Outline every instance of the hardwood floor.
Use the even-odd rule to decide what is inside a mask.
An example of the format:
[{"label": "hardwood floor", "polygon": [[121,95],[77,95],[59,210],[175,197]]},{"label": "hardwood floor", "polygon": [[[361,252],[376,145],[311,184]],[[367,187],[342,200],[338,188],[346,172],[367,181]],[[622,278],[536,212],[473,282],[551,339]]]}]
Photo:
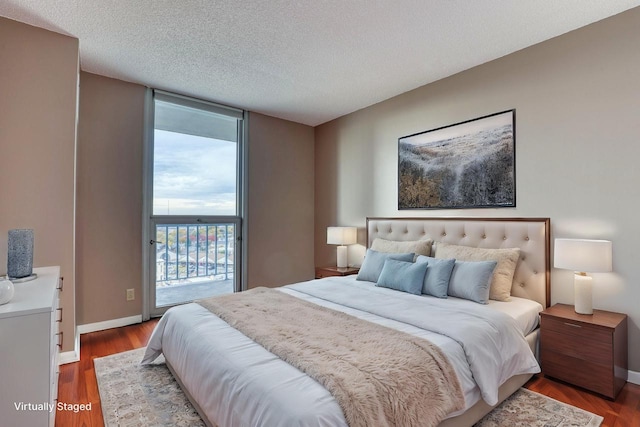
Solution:
[{"label": "hardwood floor", "polygon": [[94,371],[93,359],[142,347],[146,345],[158,319],[154,319],[140,324],[80,335],[81,348],[80,361],[60,366],[58,401],[69,404],[82,404],[91,403],[91,411],[56,411],[56,427],[100,427],[104,426],[96,379]]},{"label": "hardwood floor", "polygon": [[[93,363],[93,359],[145,346],[157,322],[156,319],[140,324],[81,335],[81,356],[79,362],[62,365],[60,371],[58,400],[68,404],[92,403],[91,411],[57,411],[55,424],[59,427],[103,427],[103,421]],[[593,394],[547,378],[538,374],[527,383],[527,388],[563,402],[576,406],[604,417],[603,427],[640,427],[640,386],[627,383],[614,403],[610,401]]]},{"label": "hardwood floor", "polygon": [[640,386],[627,382],[614,402],[590,392],[579,389],[564,383],[546,378],[540,374],[535,376],[525,385],[526,388],[565,403],[575,406],[604,417],[602,427],[640,427]]}]

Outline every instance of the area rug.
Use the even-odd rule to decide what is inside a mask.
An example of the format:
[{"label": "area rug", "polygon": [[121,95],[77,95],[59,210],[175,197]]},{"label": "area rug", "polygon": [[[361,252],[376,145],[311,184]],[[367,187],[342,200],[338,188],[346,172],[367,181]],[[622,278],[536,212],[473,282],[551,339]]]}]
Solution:
[{"label": "area rug", "polygon": [[105,427],[159,427],[164,426],[205,427],[197,412],[188,400],[164,362],[162,355],[153,364],[143,366],[139,364],[146,348],[134,350],[94,359],[94,363]]},{"label": "area rug", "polygon": [[521,388],[504,401],[496,408],[477,423],[474,427],[522,426],[559,427],[599,427],[604,418],[581,409],[558,401],[524,388]]},{"label": "area rug", "polygon": [[[95,371],[97,379],[102,410],[106,427],[192,426],[199,427],[204,425],[197,412],[190,403],[169,371],[162,356],[151,365],[143,366],[139,364],[145,349],[142,348],[101,358],[94,359]],[[572,406],[557,401],[540,394],[521,388],[490,413],[477,423],[475,427],[521,426],[532,427],[597,427],[603,422],[602,417]]]}]

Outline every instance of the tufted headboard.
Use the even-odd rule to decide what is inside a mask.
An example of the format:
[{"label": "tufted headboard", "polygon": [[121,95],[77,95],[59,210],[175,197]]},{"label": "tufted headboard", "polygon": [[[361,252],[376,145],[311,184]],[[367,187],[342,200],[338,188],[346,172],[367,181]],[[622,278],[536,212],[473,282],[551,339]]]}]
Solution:
[{"label": "tufted headboard", "polygon": [[520,248],[521,256],[515,271],[512,287],[512,295],[537,301],[546,308],[550,305],[550,218],[486,218],[428,217],[426,218],[367,218],[367,247],[370,247],[375,238],[398,241],[408,241],[424,239],[433,239],[436,245],[440,241],[452,244],[484,248]]}]

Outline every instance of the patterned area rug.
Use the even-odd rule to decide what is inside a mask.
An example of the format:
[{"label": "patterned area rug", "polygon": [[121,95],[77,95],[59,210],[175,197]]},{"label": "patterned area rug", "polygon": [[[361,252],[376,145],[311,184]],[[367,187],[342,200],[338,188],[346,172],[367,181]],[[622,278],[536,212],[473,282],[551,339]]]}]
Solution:
[{"label": "patterned area rug", "polygon": [[[95,371],[97,378],[102,410],[106,427],[188,426],[205,426],[190,403],[169,371],[162,357],[149,366],[138,365],[144,352],[144,348],[94,359]],[[537,393],[521,388],[475,425],[475,427],[521,426],[532,427],[598,427],[604,418],[578,408],[557,401]]]},{"label": "patterned area rug", "polygon": [[164,358],[160,356],[153,364],[144,366],[140,365],[145,349],[141,348],[101,358],[94,359],[94,363],[105,427],[157,427],[164,426],[205,427],[197,412],[188,400],[164,362]]},{"label": "patterned area rug", "polygon": [[475,427],[522,426],[560,427],[599,427],[604,418],[581,409],[558,401],[521,387],[519,390],[508,398],[476,424]]}]

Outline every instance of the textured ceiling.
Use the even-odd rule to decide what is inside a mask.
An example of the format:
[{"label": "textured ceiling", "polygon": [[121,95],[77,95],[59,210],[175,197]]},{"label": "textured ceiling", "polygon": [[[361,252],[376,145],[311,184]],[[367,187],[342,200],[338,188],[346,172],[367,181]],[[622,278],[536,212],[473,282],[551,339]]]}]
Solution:
[{"label": "textured ceiling", "polygon": [[85,71],[198,97],[310,125],[317,125],[415,88],[640,5],[638,0],[261,0],[0,0],[0,15],[76,37],[80,40],[81,69]]}]

